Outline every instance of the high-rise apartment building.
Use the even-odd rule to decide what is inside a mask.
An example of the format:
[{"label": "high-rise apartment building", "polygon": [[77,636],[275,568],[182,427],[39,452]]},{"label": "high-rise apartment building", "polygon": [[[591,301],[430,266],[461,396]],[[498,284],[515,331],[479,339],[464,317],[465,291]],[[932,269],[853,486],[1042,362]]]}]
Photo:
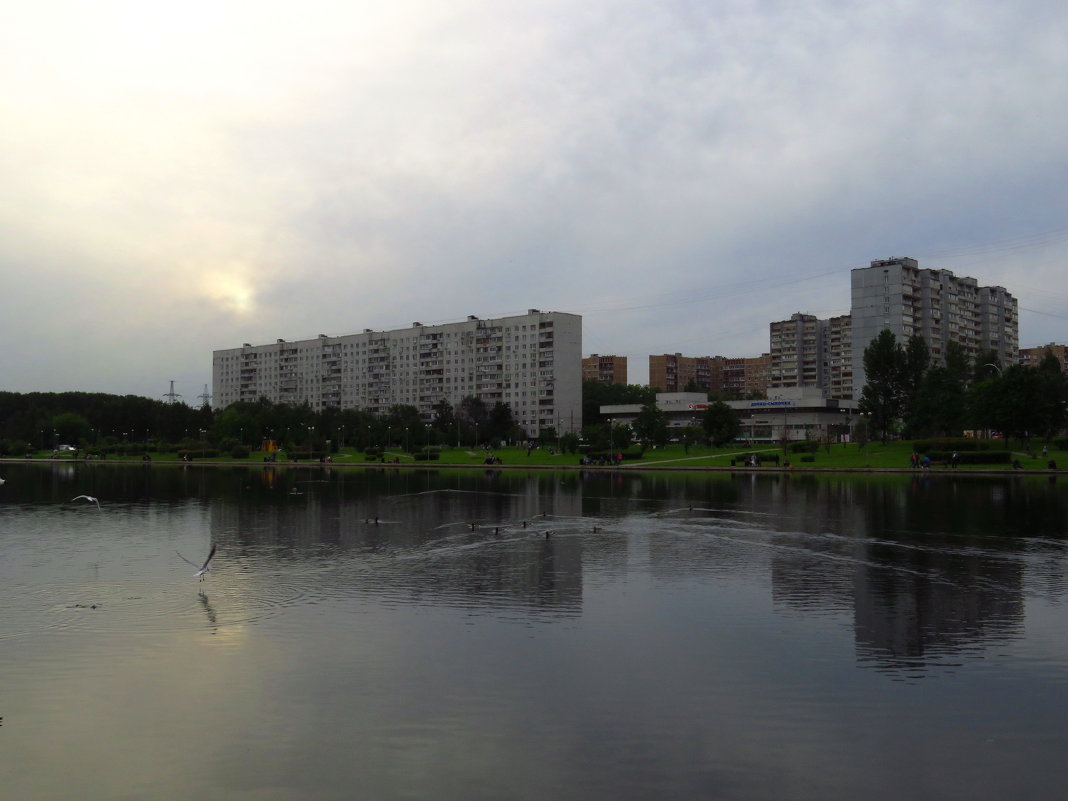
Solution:
[{"label": "high-rise apartment building", "polygon": [[769,327],[770,345],[770,367],[769,390],[799,387],[819,388],[826,397],[844,399],[852,397],[851,315],[820,319],[810,314],[797,313],[787,320],[772,322]]},{"label": "high-rise apartment building", "polygon": [[627,385],[627,356],[622,356],[593,354],[590,356],[582,359],[582,380],[592,380],[612,384]]},{"label": "high-rise apartment building", "polygon": [[839,399],[849,399],[853,397],[852,318],[849,314],[832,317],[824,321],[823,350],[823,384],[829,397]]},{"label": "high-rise apartment building", "polygon": [[330,407],[363,409],[383,414],[394,404],[414,405],[428,422],[433,418],[432,406],[443,400],[453,405],[472,395],[492,407],[498,400],[509,406],[517,423],[532,437],[550,426],[567,433],[581,428],[581,316],[533,309],[524,315],[492,319],[470,316],[466,321],[440,325],[413,324],[410,328],[385,331],[365,329],[364,333],[289,342],[279,338],[274,344],[218,350],[213,353],[213,390],[215,407],[222,408],[238,401],[255,401],[262,397],[278,403],[308,403],[316,411]]},{"label": "high-rise apartment building", "polygon": [[956,276],[949,270],[919,268],[917,260],[910,258],[892,258],[872,261],[869,267],[851,270],[851,287],[853,390],[858,395],[865,384],[863,352],[883,329],[890,329],[901,342],[914,334],[920,334],[927,343],[934,363],[944,362],[946,342],[955,341],[962,345],[970,358],[994,349],[1003,364],[1014,364],[1018,357],[1018,311],[1016,299],[1002,287],[983,287],[973,278]]},{"label": "high-rise apartment building", "polygon": [[811,314],[796,313],[787,320],[772,322],[770,326],[770,346],[771,364],[769,390],[789,387],[819,387],[823,372],[823,328],[819,319]]}]

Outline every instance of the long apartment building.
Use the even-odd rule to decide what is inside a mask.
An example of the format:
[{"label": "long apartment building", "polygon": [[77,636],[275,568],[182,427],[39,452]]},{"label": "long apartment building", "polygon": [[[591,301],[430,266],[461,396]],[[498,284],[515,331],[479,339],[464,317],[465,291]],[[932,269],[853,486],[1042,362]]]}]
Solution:
[{"label": "long apartment building", "polygon": [[1001,286],[980,286],[974,278],[956,276],[949,270],[920,268],[916,260],[908,257],[872,261],[869,267],[851,270],[852,355],[854,392],[859,393],[865,384],[863,351],[883,329],[890,329],[900,341],[918,333],[926,340],[935,364],[944,361],[946,342],[958,341],[970,358],[994,349],[1003,365],[1017,362],[1019,345],[1017,300]]},{"label": "long apartment building", "polygon": [[213,399],[218,409],[239,401],[256,401],[262,397],[277,403],[309,404],[316,411],[331,407],[364,409],[382,414],[395,404],[412,405],[428,422],[433,418],[432,406],[443,400],[454,405],[471,395],[492,406],[499,401],[509,406],[517,423],[532,437],[551,426],[565,433],[581,428],[581,316],[530,309],[526,315],[487,319],[471,316],[465,321],[439,325],[412,324],[410,328],[336,336],[321,334],[316,338],[294,341],[279,339],[274,343],[213,351]]}]

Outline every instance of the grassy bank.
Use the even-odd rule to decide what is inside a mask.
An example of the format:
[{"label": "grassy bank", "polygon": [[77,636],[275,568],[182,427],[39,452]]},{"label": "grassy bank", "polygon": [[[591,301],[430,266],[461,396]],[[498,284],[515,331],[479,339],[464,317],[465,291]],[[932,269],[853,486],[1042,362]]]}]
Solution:
[{"label": "grassy bank", "polygon": [[[639,458],[624,460],[622,469],[640,469],[644,467],[721,469],[744,466],[743,461],[751,454],[778,457],[780,464],[763,463],[759,470],[783,468],[788,461],[793,468],[836,470],[873,469],[909,469],[912,442],[901,442],[857,444],[837,444],[821,448],[814,454],[785,453],[781,447],[767,445],[748,447],[743,443],[717,448],[695,446],[685,450],[681,444],[647,450]],[[438,461],[419,461],[401,449],[385,449],[385,463],[403,466],[483,466],[489,456],[498,459],[504,467],[579,467],[580,455],[554,452],[550,449],[502,448],[486,451],[462,447],[441,449]],[[1024,470],[1045,470],[1049,459],[1055,460],[1060,467],[1068,467],[1068,452],[1051,450],[1046,458],[1041,455],[1042,444],[1032,444],[1032,456],[1021,448],[1011,451]],[[382,464],[382,459],[369,460],[363,452],[349,447],[331,456],[331,464],[338,465]],[[200,463],[237,463],[263,464],[265,453],[252,452],[247,459],[235,459],[227,454],[193,461]],[[152,463],[180,463],[179,454],[148,452]],[[964,471],[1008,469],[1006,465],[961,465],[957,470]],[[138,462],[142,456],[109,456],[107,461]],[[43,451],[29,456],[36,459],[53,459],[51,451]],[[293,461],[287,453],[281,451],[276,457],[279,464]],[[70,452],[55,456],[55,460],[70,461],[76,458]],[[936,464],[932,470],[951,469]]]}]

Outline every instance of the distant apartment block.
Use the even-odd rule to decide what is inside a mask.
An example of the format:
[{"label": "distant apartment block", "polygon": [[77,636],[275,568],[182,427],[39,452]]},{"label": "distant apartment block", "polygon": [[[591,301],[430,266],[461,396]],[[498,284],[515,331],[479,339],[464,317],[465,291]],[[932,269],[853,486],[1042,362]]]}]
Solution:
[{"label": "distant apartment block", "polygon": [[1014,364],[1018,358],[1018,301],[1001,286],[980,286],[974,278],[956,276],[948,270],[919,268],[917,260],[905,257],[871,261],[869,267],[851,270],[852,359],[854,392],[859,393],[864,386],[863,351],[882,330],[889,328],[901,342],[914,334],[920,334],[927,343],[934,363],[944,362],[946,342],[955,341],[961,344],[970,358],[994,349],[1003,364]]},{"label": "distant apartment block", "polygon": [[220,409],[238,401],[255,401],[262,397],[277,403],[309,404],[315,411],[331,407],[364,409],[382,414],[395,404],[413,405],[428,422],[433,418],[432,406],[443,400],[453,405],[472,395],[492,407],[498,400],[509,406],[517,423],[532,437],[551,426],[562,432],[577,431],[581,425],[581,316],[533,309],[524,315],[492,319],[470,316],[466,321],[439,325],[412,324],[410,328],[337,336],[320,335],[315,339],[288,342],[282,338],[271,344],[218,350],[213,353],[213,404]]},{"label": "distant apartment block", "polygon": [[1038,367],[1048,351],[1060,361],[1063,372],[1068,376],[1068,345],[1051,343],[1040,347],[1024,348],[1019,349],[1019,363],[1024,366]]},{"label": "distant apartment block", "polygon": [[722,360],[721,387],[718,391],[732,397],[743,398],[765,394],[769,388],[771,358],[769,352],[757,357],[739,357],[735,358],[715,357]]},{"label": "distant apartment block", "polygon": [[680,353],[649,356],[649,385],[666,393],[682,392],[689,386],[694,386],[705,392],[711,391],[712,381],[712,357],[685,357]]},{"label": "distant apartment block", "polygon": [[769,391],[798,387],[819,388],[826,397],[843,399],[852,397],[851,321],[849,314],[821,320],[812,314],[796,313],[787,320],[772,322],[769,327],[770,351]]},{"label": "distant apartment block", "polygon": [[819,387],[823,371],[823,329],[818,318],[811,314],[796,313],[787,320],[772,322],[770,326],[770,341],[771,371],[769,389],[775,390],[787,387]]},{"label": "distant apartment block", "polygon": [[830,398],[851,399],[854,393],[853,378],[852,343],[852,318],[849,314],[832,317],[826,320],[823,341],[823,383]]},{"label": "distant apartment block", "polygon": [[770,354],[764,354],[759,357],[745,357],[731,358],[720,356],[688,357],[676,352],[672,354],[653,355],[649,357],[649,386],[657,388],[666,393],[683,392],[689,387],[696,387],[698,391],[726,394],[741,397],[767,391],[770,365]]},{"label": "distant apartment block", "polygon": [[582,359],[582,380],[592,380],[610,384],[627,385],[627,356],[622,356],[593,354],[590,356]]}]

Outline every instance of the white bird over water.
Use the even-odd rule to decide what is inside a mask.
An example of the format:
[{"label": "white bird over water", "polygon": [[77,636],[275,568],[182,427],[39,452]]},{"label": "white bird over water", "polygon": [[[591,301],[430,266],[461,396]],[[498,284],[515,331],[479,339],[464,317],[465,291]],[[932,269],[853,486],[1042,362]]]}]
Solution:
[{"label": "white bird over water", "polygon": [[97,505],[98,509],[100,509],[100,504],[98,498],[93,496],[83,495],[79,495],[72,499],[72,502],[80,499],[84,499]]},{"label": "white bird over water", "polygon": [[199,578],[200,581],[203,581],[205,576],[209,571],[209,563],[215,554],[217,545],[213,544],[209,553],[202,565],[198,565],[185,557],[176,551],[180,558],[195,568],[197,568],[197,572],[193,575]]}]

